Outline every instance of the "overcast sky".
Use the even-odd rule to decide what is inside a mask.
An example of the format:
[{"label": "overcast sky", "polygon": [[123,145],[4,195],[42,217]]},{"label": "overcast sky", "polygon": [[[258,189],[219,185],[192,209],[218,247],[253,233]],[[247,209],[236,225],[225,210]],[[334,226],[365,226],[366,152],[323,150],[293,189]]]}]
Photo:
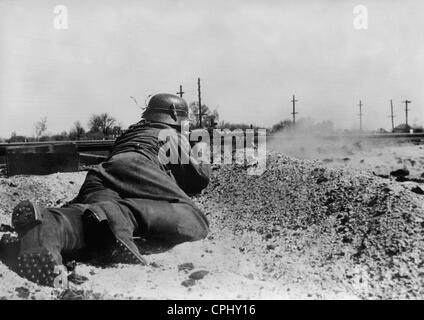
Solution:
[{"label": "overcast sky", "polygon": [[[0,137],[9,137],[12,131],[27,135],[34,134],[34,122],[46,115],[49,132],[55,133],[70,129],[77,119],[85,125],[91,113],[109,112],[125,126],[139,120],[140,111],[129,98],[132,94],[142,103],[149,94],[161,92],[175,93],[182,83],[188,103],[197,100],[197,76],[202,79],[203,102],[212,108],[218,108],[221,120],[249,123],[267,127],[283,119],[291,117],[291,94],[297,95],[299,117],[312,117],[316,120],[333,120],[338,128],[354,128],[359,126],[357,103],[362,98],[365,129],[390,128],[389,101],[393,98],[397,124],[404,121],[402,99],[411,99],[410,123],[424,124],[424,2],[419,0],[355,1],[320,0],[316,1],[243,1],[239,0],[199,1],[174,0],[136,1],[36,1],[0,0]],[[53,27],[55,5],[65,5],[68,10],[68,30],[58,30]],[[354,29],[354,6],[364,4],[368,10],[368,30]]]}]

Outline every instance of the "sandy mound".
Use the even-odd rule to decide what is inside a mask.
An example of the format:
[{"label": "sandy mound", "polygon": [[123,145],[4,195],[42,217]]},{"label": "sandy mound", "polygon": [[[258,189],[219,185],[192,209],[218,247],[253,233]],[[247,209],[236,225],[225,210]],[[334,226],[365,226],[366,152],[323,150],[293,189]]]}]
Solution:
[{"label": "sandy mound", "polygon": [[[247,175],[243,166],[222,166],[214,170],[210,185],[195,201],[205,210],[211,223],[211,234],[203,241],[179,245],[167,252],[145,256],[152,264],[146,267],[123,265],[114,265],[104,268],[78,263],[75,273],[88,279],[81,284],[72,284],[72,290],[83,298],[141,298],[218,299],[343,298],[424,298],[423,237],[424,197],[411,192],[407,186],[374,176],[371,172],[339,168],[330,168],[321,162],[300,160],[274,154],[268,157],[267,171],[261,176]],[[74,197],[85,176],[83,172],[42,176],[0,178],[0,222],[9,223],[11,209],[20,200],[30,198],[44,205],[60,205]],[[63,292],[36,285],[20,278],[0,263],[0,296],[7,298],[23,298],[50,299],[59,297]]]}]

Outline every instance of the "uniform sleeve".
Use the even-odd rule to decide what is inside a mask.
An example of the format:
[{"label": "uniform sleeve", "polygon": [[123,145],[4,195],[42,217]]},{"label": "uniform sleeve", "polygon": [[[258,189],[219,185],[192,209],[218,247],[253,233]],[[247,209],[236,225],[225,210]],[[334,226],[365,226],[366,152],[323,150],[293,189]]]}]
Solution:
[{"label": "uniform sleeve", "polygon": [[208,185],[210,177],[210,163],[201,159],[190,156],[190,150],[188,141],[185,136],[179,135],[181,144],[178,147],[179,159],[178,164],[170,164],[170,168],[172,173],[181,189],[182,189],[189,194],[198,194]]}]

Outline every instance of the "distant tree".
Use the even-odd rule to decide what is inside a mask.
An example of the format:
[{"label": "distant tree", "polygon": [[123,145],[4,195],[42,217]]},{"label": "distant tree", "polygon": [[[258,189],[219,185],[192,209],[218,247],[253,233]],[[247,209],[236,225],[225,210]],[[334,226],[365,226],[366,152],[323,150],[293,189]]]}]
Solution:
[{"label": "distant tree", "polygon": [[85,130],[80,122],[81,121],[76,121],[74,124],[73,128],[70,130],[69,135],[69,139],[72,140],[80,140],[82,136],[85,132]]},{"label": "distant tree", "polygon": [[421,125],[414,125],[414,132],[417,133],[423,133],[424,131],[424,127]]},{"label": "distant tree", "polygon": [[11,137],[8,139],[7,140],[8,143],[22,142],[26,142],[27,140],[28,139],[24,136],[21,136],[17,135],[17,134],[14,130],[11,134]]},{"label": "distant tree", "polygon": [[115,118],[106,113],[101,113],[103,114],[93,114],[90,118],[88,125],[90,132],[94,133],[99,132],[103,133],[102,134],[104,138],[105,137],[109,135],[116,122]]},{"label": "distant tree", "polygon": [[38,139],[46,132],[47,128],[47,119],[48,118],[44,117],[42,118],[34,124],[35,132],[36,139]]},{"label": "distant tree", "polygon": [[220,121],[222,122],[219,122],[218,127],[220,129],[227,129],[231,130],[240,129],[244,130],[249,129],[258,129],[259,127],[251,125],[253,124],[237,123],[232,123],[224,121]]},{"label": "distant tree", "polygon": [[105,137],[102,132],[98,131],[99,132],[94,132],[90,131],[84,134],[84,139],[87,140],[101,140],[105,139]]},{"label": "distant tree", "polygon": [[61,132],[63,133],[51,135],[47,136],[48,135],[40,137],[40,141],[65,141],[69,140],[69,137],[67,132],[65,131]]},{"label": "distant tree", "polygon": [[[208,106],[206,105],[202,105],[202,126],[205,127],[212,127],[219,119],[219,114],[217,110],[210,110]],[[189,116],[191,127],[198,128],[200,127],[199,110],[199,104],[196,102],[192,102],[189,106]]]},{"label": "distant tree", "polygon": [[288,119],[281,121],[276,124],[271,128],[271,132],[274,133],[281,131],[291,130],[292,132],[308,134],[326,134],[333,133],[335,130],[333,121],[327,120],[317,123],[310,117],[306,117],[298,119],[294,125],[292,121]]},{"label": "distant tree", "polygon": [[293,123],[291,120],[287,119],[282,121],[281,121],[276,124],[272,126],[271,131],[273,133],[280,131],[285,130],[292,128],[293,124]]},{"label": "distant tree", "polygon": [[120,136],[123,132],[122,127],[121,125],[115,125],[111,130],[111,132],[114,138],[116,138]]}]

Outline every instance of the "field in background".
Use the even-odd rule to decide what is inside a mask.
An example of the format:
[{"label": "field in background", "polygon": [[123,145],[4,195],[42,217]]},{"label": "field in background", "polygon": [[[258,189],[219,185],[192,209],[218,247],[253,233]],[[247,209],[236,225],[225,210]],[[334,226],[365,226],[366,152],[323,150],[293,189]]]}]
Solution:
[{"label": "field in background", "polygon": [[410,177],[415,178],[424,178],[424,137],[420,136],[416,137],[400,136],[388,138],[381,138],[342,136],[324,137],[309,135],[301,135],[279,134],[270,138],[267,145],[268,151],[277,151],[296,158],[310,160],[315,159],[320,160],[329,166],[335,166],[352,167],[358,169],[370,170],[379,175],[389,175],[391,171],[402,169],[407,169],[410,173]]}]

